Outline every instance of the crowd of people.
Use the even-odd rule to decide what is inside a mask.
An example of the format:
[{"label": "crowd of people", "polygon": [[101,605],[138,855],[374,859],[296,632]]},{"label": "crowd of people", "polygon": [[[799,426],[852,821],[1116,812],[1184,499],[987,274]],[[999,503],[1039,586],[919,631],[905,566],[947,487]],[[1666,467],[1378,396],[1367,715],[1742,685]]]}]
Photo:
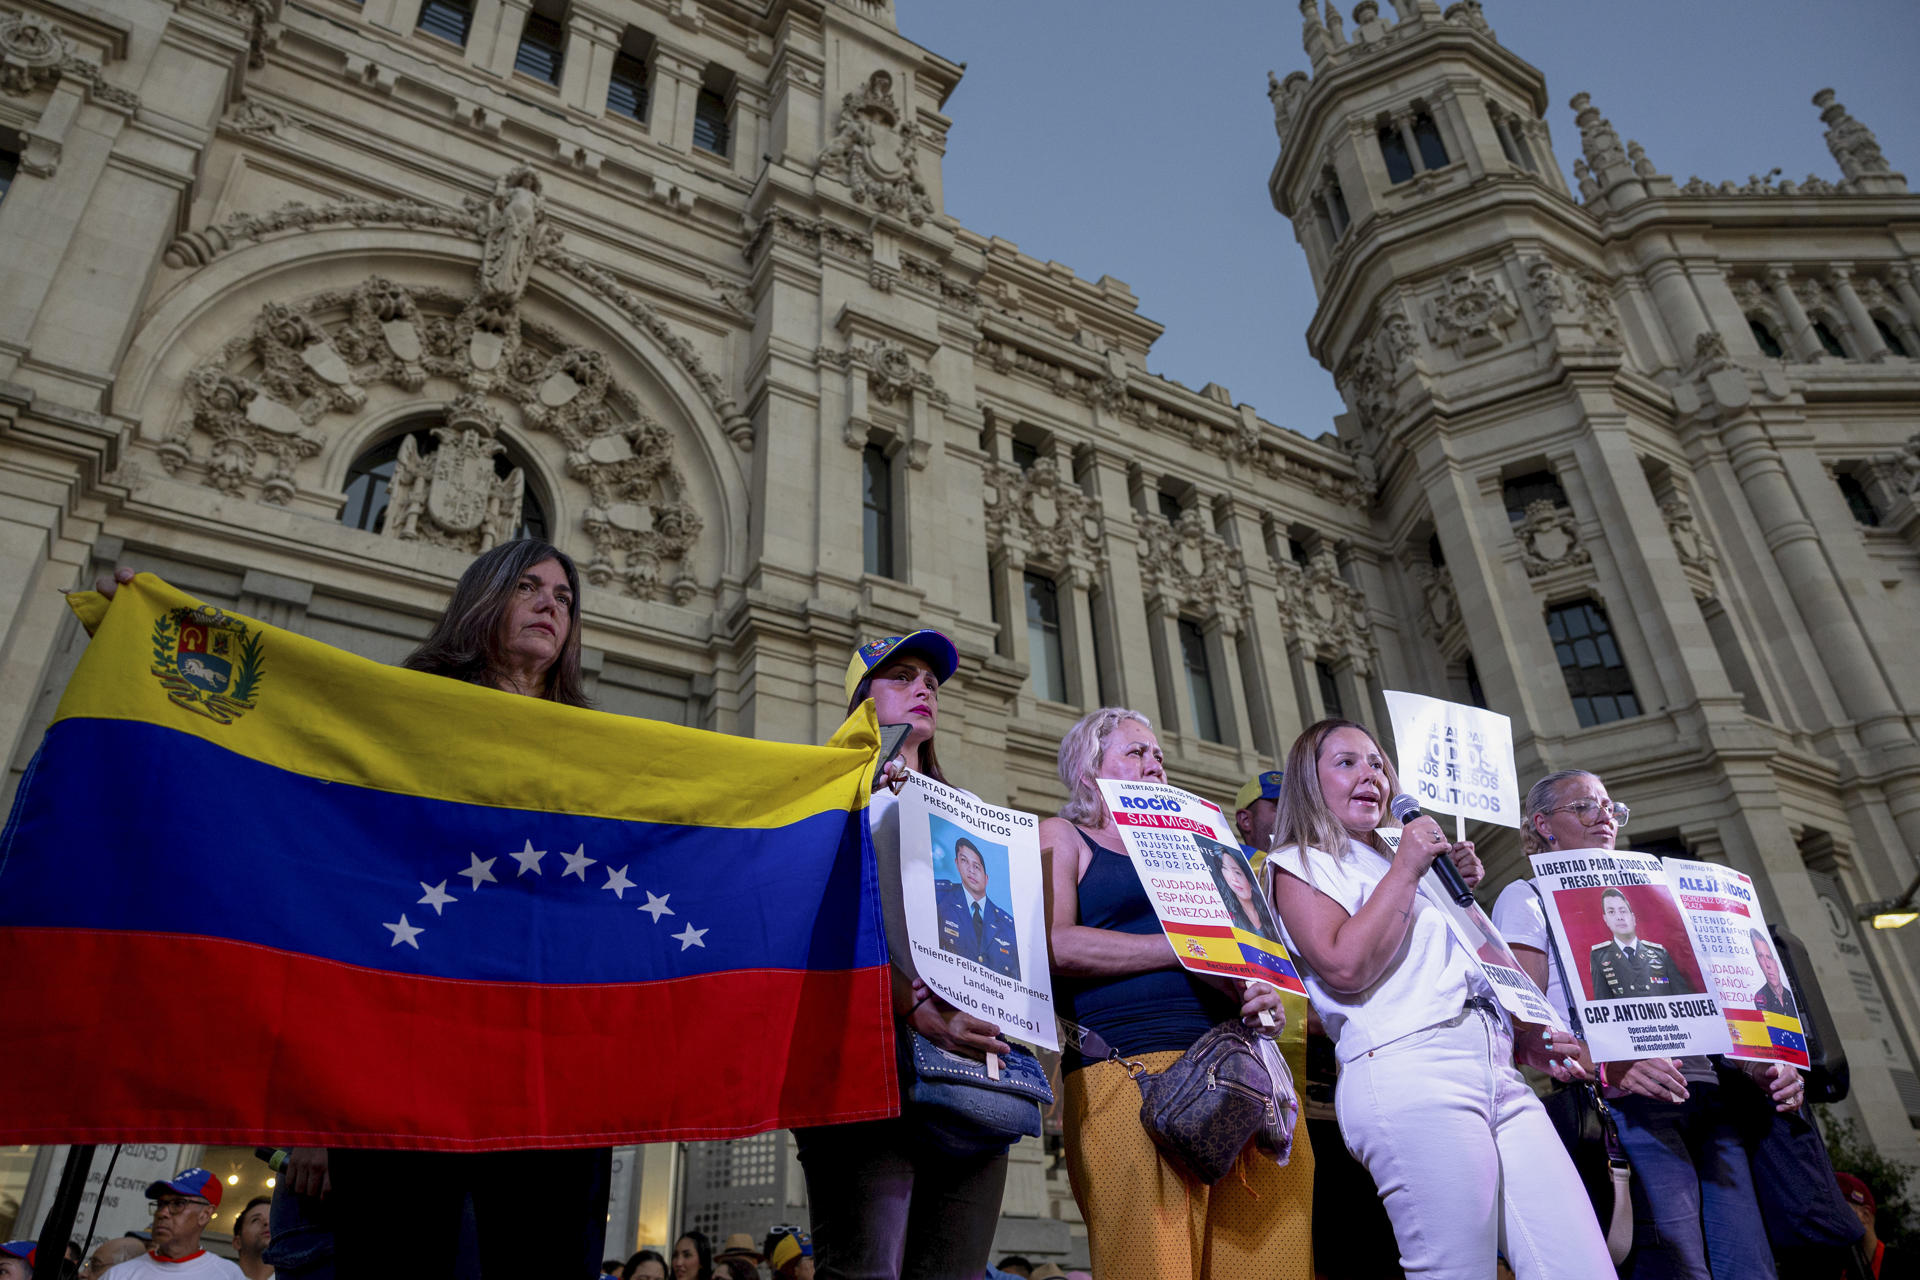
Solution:
[{"label": "crowd of people", "polygon": [[[1792,1068],[1701,1058],[1595,1063],[1578,1034],[1518,1021],[1505,1011],[1422,881],[1443,858],[1472,886],[1484,875],[1472,841],[1453,841],[1430,819],[1408,822],[1395,849],[1379,835],[1399,786],[1391,760],[1366,726],[1330,719],[1307,728],[1278,769],[1250,779],[1231,811],[1258,886],[1225,866],[1217,873],[1248,920],[1270,905],[1310,992],[1308,1106],[1286,1162],[1246,1158],[1217,1183],[1199,1182],[1145,1133],[1135,1072],[1164,1070],[1218,1024],[1235,1020],[1272,1035],[1288,1015],[1273,986],[1200,976],[1179,965],[1101,793],[1100,780],[1166,781],[1164,755],[1146,714],[1112,706],[1085,715],[1060,742],[1057,767],[1068,801],[1040,826],[1047,887],[1047,940],[1058,1010],[1112,1050],[1064,1052],[1057,1087],[1066,1167],[1097,1277],[1274,1280],[1383,1275],[1491,1280],[1503,1266],[1522,1280],[1696,1280],[1898,1273],[1869,1233],[1863,1273],[1840,1238],[1805,1272],[1777,1268],[1770,1246],[1785,1228],[1748,1153],[1778,1115],[1804,1121],[1804,1082]],[[483,1276],[621,1276],[625,1280],[964,1280],[990,1275],[1064,1276],[1057,1267],[990,1257],[1008,1171],[1007,1148],[957,1157],[913,1115],[796,1131],[812,1231],[782,1226],[760,1241],[685,1233],[669,1251],[603,1261],[609,1150],[472,1153],[293,1150],[270,1210],[250,1204],[235,1225],[236,1247],[286,1276],[449,1276],[469,1205]],[[408,668],[580,706],[580,575],[567,555],[541,540],[518,540],[480,555]],[[845,685],[849,713],[871,699],[881,723],[910,726],[889,780],[911,769],[953,786],[938,757],[941,689],[959,666],[955,646],[936,630],[865,642],[850,656]],[[876,788],[870,815],[889,933],[896,1022],[950,1053],[977,1060],[1010,1051],[998,1027],[945,1001],[918,979],[902,937],[898,813],[891,787]],[[1553,1089],[1602,1084],[1632,1171],[1631,1245],[1616,1265],[1613,1238],[1523,1066]],[[123,1262],[102,1244],[87,1274],[211,1276],[240,1269],[195,1251],[219,1201],[218,1179],[194,1169],[155,1187],[152,1240]],[[1525,850],[1612,848],[1628,813],[1593,773],[1569,770],[1542,778],[1525,797]],[[1535,981],[1560,1008],[1567,995],[1539,899],[1522,881],[1501,893],[1493,916]],[[1828,1183],[1775,1190],[1872,1215],[1872,1193],[1827,1173]],[[1011,930],[1011,921],[967,922],[957,889],[954,931]],[[0,1270],[32,1263],[5,1245]],[[1314,1110],[1332,1071],[1331,1114]],[[98,584],[109,596],[131,573]]]}]

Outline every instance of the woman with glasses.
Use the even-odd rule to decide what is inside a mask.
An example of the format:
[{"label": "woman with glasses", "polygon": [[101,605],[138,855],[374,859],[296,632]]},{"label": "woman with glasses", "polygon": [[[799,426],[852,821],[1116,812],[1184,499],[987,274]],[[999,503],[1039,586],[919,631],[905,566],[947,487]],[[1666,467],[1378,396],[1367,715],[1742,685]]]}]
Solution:
[{"label": "woman with glasses", "polygon": [[[1737,1066],[1753,1078],[1782,1112],[1798,1108],[1804,1085],[1787,1064],[1721,1063],[1703,1055],[1676,1059],[1653,1057],[1603,1067],[1621,1142],[1633,1167],[1634,1250],[1620,1272],[1628,1280],[1764,1280],[1776,1274],[1736,1114],[1747,1083],[1738,1078]],[[1566,850],[1613,849],[1630,810],[1612,799],[1599,776],[1570,769],[1548,775],[1532,786],[1523,804],[1522,852],[1527,855]],[[1526,881],[1515,881],[1500,894],[1492,916],[1523,966],[1557,1008],[1567,1008],[1568,997],[1550,953],[1553,943],[1542,901]],[[1583,1067],[1591,1065],[1583,1043],[1574,1054]],[[1634,924],[1628,906],[1625,928]]]}]

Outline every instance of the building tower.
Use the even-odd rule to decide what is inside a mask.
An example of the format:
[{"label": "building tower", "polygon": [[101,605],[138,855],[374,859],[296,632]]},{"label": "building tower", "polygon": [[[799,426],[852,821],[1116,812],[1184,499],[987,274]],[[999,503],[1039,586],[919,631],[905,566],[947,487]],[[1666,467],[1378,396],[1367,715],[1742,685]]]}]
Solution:
[{"label": "building tower", "polygon": [[[1542,73],[1501,45],[1478,1],[1393,0],[1391,20],[1370,0],[1342,14],[1302,0],[1303,39],[1312,69],[1269,81],[1282,148],[1269,189],[1306,253],[1320,302],[1307,342],[1343,391],[1342,441],[1378,470],[1377,534],[1396,569],[1368,588],[1376,605],[1420,617],[1425,634],[1405,655],[1410,686],[1485,702],[1512,717],[1523,781],[1566,766],[1593,769],[1634,806],[1633,847],[1726,862],[1756,877],[1772,914],[1805,936],[1854,1066],[1854,1104],[1883,1150],[1909,1149],[1920,1106],[1914,1048],[1916,935],[1860,933],[1855,904],[1897,896],[1913,878],[1920,841],[1920,668],[1896,621],[1920,579],[1913,409],[1920,390],[1911,233],[1920,203],[1829,89],[1815,96],[1841,179],[1676,184],[1581,93],[1570,101],[1581,136],[1572,189],[1562,177],[1543,116],[1549,97]],[[1511,844],[1492,851],[1496,879],[1524,872]]]}]

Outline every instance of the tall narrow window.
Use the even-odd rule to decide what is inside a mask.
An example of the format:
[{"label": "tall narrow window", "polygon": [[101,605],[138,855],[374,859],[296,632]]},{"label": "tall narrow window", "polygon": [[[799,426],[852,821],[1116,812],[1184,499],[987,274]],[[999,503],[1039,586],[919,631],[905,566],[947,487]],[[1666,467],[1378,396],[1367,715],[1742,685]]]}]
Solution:
[{"label": "tall narrow window", "polygon": [[869,443],[863,451],[863,536],[866,572],[884,577],[894,577],[894,528],[891,460],[880,446]]},{"label": "tall narrow window", "polygon": [[1164,490],[1159,490],[1156,494],[1159,513],[1171,523],[1178,525],[1182,515],[1182,507],[1178,497]]},{"label": "tall narrow window", "polygon": [[1429,113],[1422,112],[1414,118],[1413,131],[1416,145],[1419,150],[1422,167],[1429,170],[1445,167],[1450,161],[1445,145],[1434,119]]},{"label": "tall narrow window", "polygon": [[1846,358],[1846,352],[1838,337],[1824,320],[1816,319],[1812,322],[1813,332],[1827,354],[1840,359]]},{"label": "tall narrow window", "polygon": [[699,91],[695,106],[693,145],[697,148],[718,155],[727,155],[730,145],[730,130],[726,97],[723,89],[704,84]]},{"label": "tall narrow window", "polygon": [[3,201],[17,174],[19,157],[18,153],[10,149],[0,148],[0,201]]},{"label": "tall narrow window", "polygon": [[1835,473],[1836,482],[1856,522],[1864,526],[1877,527],[1881,524],[1881,519],[1870,497],[1856,475],[1846,470]]},{"label": "tall narrow window", "polygon": [[1198,623],[1181,618],[1177,624],[1184,668],[1194,712],[1196,734],[1202,739],[1214,742],[1223,742],[1205,637]]},{"label": "tall narrow window", "polygon": [[1344,718],[1343,705],[1335,675],[1330,664],[1322,660],[1316,660],[1313,665],[1325,716],[1329,718]]},{"label": "tall narrow window", "polygon": [[1039,458],[1039,451],[1036,446],[1023,440],[1016,438],[1011,441],[1011,455],[1013,463],[1023,472],[1031,469]]},{"label": "tall narrow window", "polygon": [[1342,188],[1336,175],[1329,169],[1325,175],[1325,187],[1327,208],[1330,218],[1333,233],[1336,238],[1344,234],[1351,221],[1349,212]]},{"label": "tall narrow window", "polygon": [[1589,600],[1549,608],[1547,615],[1548,632],[1580,725],[1588,727],[1642,714],[1629,673],[1619,653],[1605,611]]},{"label": "tall narrow window", "polygon": [[1027,572],[1024,576],[1024,587],[1032,686],[1036,697],[1055,702],[1067,702],[1058,597],[1055,583],[1049,577]]},{"label": "tall narrow window", "polygon": [[473,17],[473,0],[423,0],[418,14],[417,29],[446,40],[458,46],[465,47]]},{"label": "tall narrow window", "polygon": [[616,53],[609,83],[607,108],[610,113],[622,115],[642,122],[646,121],[649,99],[646,63],[625,52]]},{"label": "tall narrow window", "polygon": [[1407,150],[1404,139],[1397,126],[1390,122],[1378,129],[1378,142],[1387,170],[1390,183],[1397,184],[1411,179],[1415,172],[1412,159]]},{"label": "tall narrow window", "polygon": [[1905,344],[1891,326],[1877,316],[1873,322],[1876,331],[1890,353],[1905,358],[1909,353]]},{"label": "tall narrow window", "polygon": [[1750,330],[1763,355],[1769,358],[1782,358],[1785,354],[1783,346],[1769,325],[1759,318],[1749,317]]},{"label": "tall narrow window", "polygon": [[557,85],[560,79],[566,40],[564,10],[557,7],[550,9],[541,4],[526,14],[515,61],[515,72],[548,84]]}]

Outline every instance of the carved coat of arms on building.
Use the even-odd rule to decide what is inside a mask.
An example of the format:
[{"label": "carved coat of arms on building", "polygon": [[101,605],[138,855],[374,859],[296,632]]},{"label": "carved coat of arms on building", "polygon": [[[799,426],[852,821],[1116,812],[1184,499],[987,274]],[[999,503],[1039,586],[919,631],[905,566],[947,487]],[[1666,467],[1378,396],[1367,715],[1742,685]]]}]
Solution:
[{"label": "carved coat of arms on building", "polygon": [[818,159],[815,171],[843,177],[856,203],[872,202],[882,212],[904,217],[917,226],[935,211],[932,201],[918,173],[917,145],[920,131],[917,122],[897,109],[892,96],[893,78],[886,70],[875,71],[861,90],[843,95],[834,136]]},{"label": "carved coat of arms on building", "polygon": [[1523,563],[1529,577],[1540,577],[1560,568],[1591,563],[1591,554],[1582,543],[1574,515],[1570,509],[1556,505],[1552,500],[1543,498],[1528,503],[1522,520],[1514,525],[1514,533],[1521,546]]},{"label": "carved coat of arms on building", "polygon": [[496,437],[504,423],[479,397],[465,396],[450,407],[445,425],[430,429],[439,447],[424,453],[415,434],[402,439],[390,486],[385,535],[402,540],[421,540],[478,553],[512,537],[521,520],[525,487],[522,469],[515,467],[504,477],[497,474],[495,458],[506,450]]},{"label": "carved coat of arms on building", "polygon": [[1364,594],[1341,577],[1337,559],[1332,547],[1321,545],[1304,567],[1290,560],[1274,561],[1271,566],[1277,581],[1277,596],[1283,627],[1301,640],[1308,651],[1317,655],[1351,658],[1356,671],[1367,675],[1373,667],[1371,628]]},{"label": "carved coat of arms on building", "polygon": [[1159,599],[1164,607],[1177,612],[1192,612],[1203,618],[1218,616],[1229,633],[1237,632],[1242,619],[1251,613],[1251,601],[1242,552],[1206,528],[1199,510],[1189,508],[1176,523],[1155,514],[1136,513],[1135,523],[1143,544],[1139,563],[1147,597]]},{"label": "carved coat of arms on building", "polygon": [[1435,344],[1452,346],[1457,356],[1466,356],[1497,347],[1505,341],[1505,329],[1516,321],[1519,313],[1511,293],[1504,281],[1492,276],[1481,277],[1468,270],[1459,270],[1449,276],[1441,293],[1427,302],[1429,335]]},{"label": "carved coat of arms on building", "polygon": [[1044,457],[1025,470],[1002,463],[991,464],[985,472],[984,511],[990,550],[1009,547],[1019,552],[1024,562],[1041,562],[1060,567],[1086,567],[1097,571],[1105,568],[1107,560],[1101,529],[1101,504],[1061,478],[1055,462]]}]

